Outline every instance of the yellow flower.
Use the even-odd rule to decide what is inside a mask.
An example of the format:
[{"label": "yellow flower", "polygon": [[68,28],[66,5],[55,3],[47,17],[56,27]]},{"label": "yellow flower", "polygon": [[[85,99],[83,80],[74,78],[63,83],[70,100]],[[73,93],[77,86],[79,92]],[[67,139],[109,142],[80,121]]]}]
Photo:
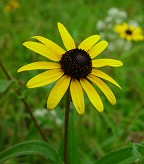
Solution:
[{"label": "yellow flower", "polygon": [[122,23],[124,24],[117,25],[116,24],[114,29],[116,33],[117,32],[121,37],[126,39],[130,41],[140,41],[144,39],[143,32],[141,28],[142,27],[137,27],[133,25],[129,25],[126,23]]},{"label": "yellow flower", "polygon": [[37,75],[28,81],[27,86],[29,88],[34,88],[44,86],[49,84],[57,80],[57,82],[51,91],[47,101],[47,106],[49,110],[54,109],[60,101],[69,87],[70,89],[71,97],[73,102],[76,109],[79,114],[83,114],[85,110],[85,106],[84,99],[83,90],[85,91],[89,99],[96,109],[101,113],[104,109],[102,101],[99,95],[91,83],[92,82],[97,85],[111,103],[114,104],[116,103],[116,99],[113,93],[109,87],[101,80],[104,79],[112,83],[121,88],[117,82],[109,76],[103,72],[97,69],[97,68],[105,66],[109,66],[118,67],[123,65],[121,61],[112,59],[99,59],[95,60],[95,56],[96,57],[106,48],[108,44],[106,41],[102,41],[98,42],[101,36],[97,35],[93,35],[89,37],[82,42],[81,42],[77,48],[73,39],[66,29],[62,23],[58,23],[58,29],[60,33],[63,42],[67,50],[66,51],[50,40],[46,38],[39,36],[32,37],[40,42],[28,41],[23,44],[23,45],[28,48],[37,53],[55,62],[49,62],[41,61],[32,63],[22,67],[17,71],[20,72],[30,70],[42,69],[46,70],[46,71]]},{"label": "yellow flower", "polygon": [[20,4],[15,0],[9,0],[6,6],[5,7],[5,11],[8,12],[14,10],[18,8],[20,8]]}]

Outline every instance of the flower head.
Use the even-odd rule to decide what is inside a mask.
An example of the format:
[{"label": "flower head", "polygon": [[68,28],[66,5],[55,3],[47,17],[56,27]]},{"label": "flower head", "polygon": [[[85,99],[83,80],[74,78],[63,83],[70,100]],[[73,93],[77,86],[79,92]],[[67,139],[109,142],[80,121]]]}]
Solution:
[{"label": "flower head", "polygon": [[144,39],[143,32],[141,28],[142,27],[135,26],[137,25],[131,25],[133,24],[130,25],[126,23],[122,23],[124,24],[120,24],[116,25],[114,29],[116,33],[117,32],[122,38],[128,39],[126,40],[133,41],[131,40],[136,41],[142,41]]},{"label": "flower head", "polygon": [[18,2],[15,0],[9,0],[5,8],[5,11],[8,12],[14,10],[18,8],[20,8],[20,6],[19,2]]},{"label": "flower head", "polygon": [[109,66],[118,67],[123,65],[121,61],[116,60],[112,59],[100,59],[94,60],[107,46],[109,44],[105,41],[99,41],[101,36],[97,35],[93,35],[89,37],[80,43],[77,48],[73,39],[66,29],[62,23],[58,23],[58,29],[60,33],[61,37],[66,49],[66,51],[50,40],[46,38],[39,36],[32,37],[42,43],[31,41],[26,41],[23,45],[41,55],[49,59],[54,62],[49,62],[41,61],[32,63],[22,67],[17,71],[20,72],[30,70],[43,69],[47,71],[39,74],[28,81],[27,86],[29,88],[34,88],[47,85],[57,80],[57,82],[51,91],[47,103],[47,107],[51,110],[55,108],[60,101],[67,90],[70,89],[71,97],[73,102],[76,109],[79,114],[83,114],[85,110],[85,106],[84,99],[83,90],[85,91],[89,99],[96,109],[101,113],[104,109],[102,101],[99,95],[91,83],[91,82],[98,86],[112,104],[116,104],[116,99],[113,93],[106,83],[102,81],[102,79],[106,80],[112,83],[121,88],[117,82],[105,73],[97,69],[104,66]]}]

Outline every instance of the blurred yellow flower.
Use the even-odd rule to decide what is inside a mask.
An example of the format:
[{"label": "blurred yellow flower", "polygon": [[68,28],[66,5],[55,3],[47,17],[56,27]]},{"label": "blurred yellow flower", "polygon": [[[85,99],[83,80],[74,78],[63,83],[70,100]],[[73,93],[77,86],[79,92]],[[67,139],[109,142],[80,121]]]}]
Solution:
[{"label": "blurred yellow flower", "polygon": [[23,45],[28,48],[37,53],[53,61],[54,62],[49,62],[41,61],[32,63],[24,66],[17,70],[19,72],[39,69],[48,70],[44,72],[37,75],[28,81],[27,86],[29,88],[34,88],[44,86],[58,80],[58,81],[53,88],[50,93],[47,103],[47,107],[51,110],[55,108],[60,101],[69,87],[70,91],[72,100],[76,109],[79,114],[83,114],[85,110],[85,106],[84,99],[83,90],[85,91],[89,99],[96,109],[101,113],[104,109],[102,101],[99,95],[91,83],[92,82],[99,87],[101,91],[105,94],[106,98],[111,102],[109,103],[116,104],[116,99],[113,93],[106,83],[102,81],[102,79],[106,80],[112,83],[121,88],[117,82],[105,73],[97,69],[101,67],[106,66],[118,67],[123,65],[122,61],[111,59],[99,59],[95,60],[95,56],[96,57],[107,47],[108,43],[105,41],[99,41],[101,36],[97,35],[93,35],[89,37],[80,43],[77,48],[73,39],[62,23],[58,23],[58,29],[60,33],[61,37],[66,49],[66,51],[50,40],[41,36],[32,37],[40,42],[28,41],[23,44]]},{"label": "blurred yellow flower", "polygon": [[20,3],[15,0],[9,0],[7,4],[8,5],[6,5],[4,10],[7,12],[9,12],[18,8],[20,8]]},{"label": "blurred yellow flower", "polygon": [[116,32],[123,38],[127,39],[129,41],[133,41],[131,40],[136,41],[142,41],[144,39],[143,32],[141,27],[138,27],[134,25],[129,25],[126,23],[121,24],[115,25],[114,29],[115,31]]}]

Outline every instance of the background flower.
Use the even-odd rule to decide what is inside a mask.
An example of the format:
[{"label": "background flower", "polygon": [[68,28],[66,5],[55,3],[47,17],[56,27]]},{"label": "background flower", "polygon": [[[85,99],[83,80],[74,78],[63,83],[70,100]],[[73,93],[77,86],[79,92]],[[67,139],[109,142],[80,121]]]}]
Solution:
[{"label": "background flower", "polygon": [[20,3],[18,1],[14,0],[9,0],[7,4],[6,5],[4,10],[7,12],[13,11],[14,10],[20,8]]},{"label": "background flower", "polygon": [[138,24],[134,25],[133,26],[132,21],[130,25],[129,25],[126,23],[121,24],[119,25],[115,25],[115,32],[116,32],[123,38],[128,40],[129,41],[133,41],[131,40],[136,41],[142,41],[144,38],[143,32],[141,27],[138,26]]}]

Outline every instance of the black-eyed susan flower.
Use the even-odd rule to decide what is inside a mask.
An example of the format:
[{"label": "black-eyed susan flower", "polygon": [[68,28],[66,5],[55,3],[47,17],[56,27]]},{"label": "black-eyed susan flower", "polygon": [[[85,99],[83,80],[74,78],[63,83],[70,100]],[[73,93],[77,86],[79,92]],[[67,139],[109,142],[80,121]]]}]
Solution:
[{"label": "black-eyed susan flower", "polygon": [[105,73],[97,69],[101,67],[106,66],[118,67],[123,65],[121,61],[112,59],[94,59],[107,47],[108,43],[105,41],[99,41],[101,36],[97,35],[93,35],[89,37],[80,43],[77,48],[73,39],[66,29],[62,23],[58,23],[58,29],[60,33],[63,42],[67,50],[66,51],[50,40],[46,38],[39,36],[32,37],[40,42],[28,41],[23,44],[23,45],[33,51],[51,60],[49,62],[41,61],[32,63],[24,66],[19,69],[18,72],[26,71],[31,70],[42,69],[46,70],[46,71],[37,75],[28,81],[27,86],[29,88],[34,88],[44,86],[56,81],[57,82],[51,91],[49,95],[47,103],[47,107],[51,110],[55,108],[60,101],[67,90],[70,89],[71,97],[74,105],[76,109],[79,114],[83,114],[85,110],[85,106],[83,90],[85,91],[89,99],[96,109],[101,113],[104,109],[102,101],[99,95],[95,89],[92,83],[98,86],[112,104],[116,104],[116,99],[112,91],[102,79],[106,80],[112,83],[121,88],[117,82]]},{"label": "black-eyed susan flower", "polygon": [[8,12],[9,12],[16,9],[20,8],[20,3],[18,1],[14,0],[9,0],[6,6],[5,7],[5,11]]},{"label": "black-eyed susan flower", "polygon": [[121,24],[115,25],[115,29],[114,27],[115,32],[117,32],[121,37],[126,39],[130,41],[142,41],[144,38],[142,28],[134,25],[129,25],[126,23]]}]

